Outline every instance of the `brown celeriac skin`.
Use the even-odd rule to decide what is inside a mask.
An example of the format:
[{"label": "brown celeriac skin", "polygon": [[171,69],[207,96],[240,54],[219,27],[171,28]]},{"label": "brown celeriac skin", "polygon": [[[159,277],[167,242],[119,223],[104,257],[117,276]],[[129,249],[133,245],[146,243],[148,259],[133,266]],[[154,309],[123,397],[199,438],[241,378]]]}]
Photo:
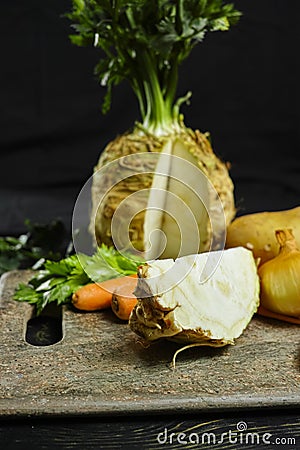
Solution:
[{"label": "brown celeriac skin", "polygon": [[[114,245],[111,233],[111,223],[113,216],[121,201],[134,192],[144,190],[147,196],[147,189],[151,188],[155,167],[151,167],[148,174],[143,173],[130,177],[118,183],[109,192],[100,206],[98,200],[102,193],[103,186],[102,179],[97,177],[97,171],[109,163],[119,158],[132,154],[148,152],[160,152],[168,136],[143,135],[135,132],[119,136],[107,145],[100,157],[98,164],[95,168],[92,189],[92,209],[90,227],[91,233],[95,235],[98,244]],[[195,158],[198,168],[208,177],[219,197],[217,200],[215,191],[210,193],[210,205],[209,216],[216,215],[224,212],[219,211],[220,199],[224,211],[226,226],[232,221],[235,215],[234,186],[229,174],[228,165],[220,160],[215,154],[206,135],[198,131],[187,129],[179,134],[180,138],[184,141],[189,153]],[[129,234],[132,245],[139,251],[144,251],[144,223],[145,211],[141,211],[141,213],[137,214],[130,223]],[[212,236],[211,223],[208,216],[206,233],[202,232],[202,236],[199,251],[206,251],[210,248]],[[116,170],[107,173],[108,178],[107,183],[113,186]],[[215,235],[222,234],[223,230],[214,230]],[[177,257],[176,253],[167,257]],[[141,198],[141,203],[147,200]]]}]

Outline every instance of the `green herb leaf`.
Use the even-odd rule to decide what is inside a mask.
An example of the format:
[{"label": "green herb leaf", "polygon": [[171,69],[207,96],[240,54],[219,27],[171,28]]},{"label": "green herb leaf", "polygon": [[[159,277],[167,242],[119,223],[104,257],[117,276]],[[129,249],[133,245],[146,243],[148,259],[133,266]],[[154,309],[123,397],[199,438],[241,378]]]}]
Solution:
[{"label": "green herb leaf", "polygon": [[113,248],[103,245],[97,249],[93,256],[88,256],[84,254],[72,255],[59,261],[46,261],[45,265],[45,269],[38,271],[29,282],[28,284],[20,284],[14,295],[14,299],[18,301],[27,302],[35,305],[37,314],[40,314],[43,309],[50,303],[55,303],[59,305],[67,304],[71,302],[72,294],[77,291],[80,287],[92,282],[99,282],[125,275],[130,275],[137,272],[137,268],[144,260],[130,254],[121,254]]},{"label": "green herb leaf", "polygon": [[202,41],[207,31],[226,31],[239,20],[241,13],[235,9],[233,4],[220,0],[137,0],[133,1],[113,0],[72,0],[72,11],[66,15],[71,21],[76,34],[70,36],[73,43],[77,45],[93,45],[100,50],[100,61],[94,69],[102,86],[107,87],[107,94],[104,98],[103,112],[107,112],[110,107],[112,88],[125,79],[129,81],[138,99],[144,126],[151,131],[160,129],[165,131],[174,126],[179,126],[179,112],[175,107],[179,64],[188,57],[193,47]]},{"label": "green herb leaf", "polygon": [[78,255],[79,260],[83,267],[93,281],[99,282],[114,278],[133,274],[137,272],[137,267],[144,261],[136,256],[127,254],[123,255],[116,250],[108,247],[103,244],[91,258],[84,255]]},{"label": "green herb leaf", "polygon": [[31,304],[39,304],[42,300],[42,294],[37,292],[32,285],[28,284],[27,285],[22,283],[23,284],[20,284],[17,290],[14,295],[14,300],[16,300],[22,302],[27,302]]}]

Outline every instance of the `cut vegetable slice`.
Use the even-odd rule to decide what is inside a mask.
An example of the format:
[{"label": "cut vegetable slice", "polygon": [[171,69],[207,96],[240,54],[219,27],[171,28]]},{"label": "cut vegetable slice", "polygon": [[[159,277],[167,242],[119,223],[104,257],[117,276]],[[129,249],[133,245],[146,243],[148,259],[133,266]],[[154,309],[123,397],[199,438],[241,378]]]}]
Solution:
[{"label": "cut vegetable slice", "polygon": [[138,298],[138,302],[132,313],[129,323],[132,330],[145,339],[150,341],[165,337],[181,342],[192,343],[201,343],[213,346],[233,344],[235,339],[239,337],[250,321],[253,315],[257,310],[259,302],[259,281],[256,264],[251,251],[239,247],[234,249],[191,255],[173,260],[157,260],[142,266],[139,270],[139,277],[138,284],[135,294]]},{"label": "cut vegetable slice", "polygon": [[[102,240],[109,245],[113,245],[120,250],[142,251],[144,260],[176,258],[190,254],[223,248],[225,241],[226,226],[231,218],[226,214],[226,202],[221,189],[217,190],[211,180],[208,171],[202,167],[201,159],[206,168],[215,173],[215,180],[219,180],[223,189],[227,186],[222,176],[219,178],[218,164],[210,167],[212,153],[208,148],[209,144],[206,139],[203,149],[189,136],[181,134],[175,137],[166,137],[163,144],[158,151],[132,153],[111,161],[103,161],[103,165],[96,170],[93,176],[93,202],[95,207],[89,229],[95,236],[99,244]],[[105,151],[102,156],[106,158],[108,155]]]},{"label": "cut vegetable slice", "polygon": [[[183,140],[169,138],[158,157],[158,162],[156,166],[145,214],[144,225],[144,248],[146,249],[145,260],[151,259],[177,257],[197,253],[205,247],[211,230],[208,217],[209,201],[208,179],[197,166],[197,160],[189,151]],[[220,199],[219,202],[219,211],[223,219],[223,228],[225,229],[225,219]],[[218,225],[222,223],[220,219]]]}]

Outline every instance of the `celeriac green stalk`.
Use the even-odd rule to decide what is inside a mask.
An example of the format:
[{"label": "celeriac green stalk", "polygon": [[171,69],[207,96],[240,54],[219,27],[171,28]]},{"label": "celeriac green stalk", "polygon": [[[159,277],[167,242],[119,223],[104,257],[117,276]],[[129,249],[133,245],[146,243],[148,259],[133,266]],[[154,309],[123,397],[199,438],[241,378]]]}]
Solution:
[{"label": "celeriac green stalk", "polygon": [[119,84],[123,79],[128,80],[138,100],[143,127],[155,135],[165,135],[179,130],[182,125],[179,108],[181,102],[176,97],[178,78],[178,67],[187,57],[195,45],[202,41],[207,31],[226,30],[239,19],[240,14],[232,4],[219,0],[73,0],[73,11],[66,16],[72,21],[76,34],[71,35],[72,42],[78,45],[94,45],[101,50],[99,63],[96,68],[96,73],[102,85],[107,87],[107,93],[102,107],[105,113],[110,107],[112,86]]}]

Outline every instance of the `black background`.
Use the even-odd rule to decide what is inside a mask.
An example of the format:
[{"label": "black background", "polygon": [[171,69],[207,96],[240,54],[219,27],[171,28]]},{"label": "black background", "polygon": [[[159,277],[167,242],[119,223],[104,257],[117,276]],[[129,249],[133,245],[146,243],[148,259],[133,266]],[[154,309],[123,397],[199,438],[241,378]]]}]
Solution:
[{"label": "black background", "polygon": [[[101,113],[101,102],[104,92],[93,77],[93,69],[98,59],[97,49],[73,47],[69,42],[70,22],[61,15],[70,9],[70,0],[1,0],[1,76],[0,191],[0,235],[17,234],[23,231],[25,218],[46,222],[59,216],[70,227],[73,206],[80,189],[90,175],[104,146],[117,135],[129,129],[139,117],[136,101],[126,82],[114,91],[112,110],[105,117]],[[214,149],[219,156],[232,164],[231,175],[235,184],[235,194],[238,214],[267,210],[285,209],[299,205],[300,183],[300,165],[298,153],[299,137],[299,98],[298,94],[299,72],[299,3],[295,0],[237,0],[234,5],[244,13],[240,23],[227,33],[216,32],[208,35],[203,43],[197,46],[181,68],[179,94],[192,90],[193,94],[190,106],[183,106],[186,124],[194,128],[211,132]]]}]

